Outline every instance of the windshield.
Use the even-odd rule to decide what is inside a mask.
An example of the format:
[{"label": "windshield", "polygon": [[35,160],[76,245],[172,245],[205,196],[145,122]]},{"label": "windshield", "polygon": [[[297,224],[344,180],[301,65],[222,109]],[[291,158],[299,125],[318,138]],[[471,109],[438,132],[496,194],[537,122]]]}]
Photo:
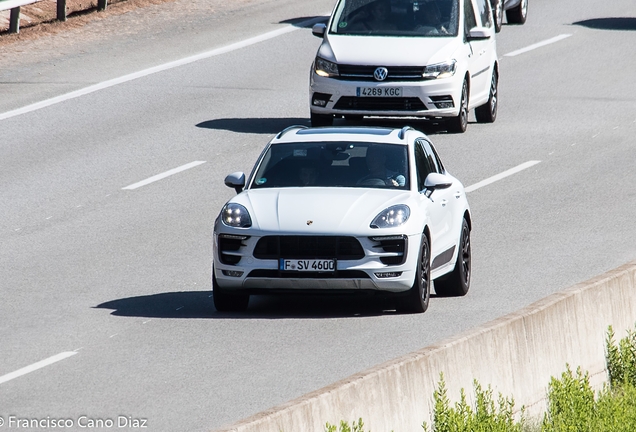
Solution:
[{"label": "windshield", "polygon": [[340,0],[335,10],[329,34],[350,35],[395,36],[418,37],[424,36],[433,37],[448,37],[457,36],[459,20],[459,0]]},{"label": "windshield", "polygon": [[404,190],[409,188],[409,179],[407,155],[407,146],[374,143],[330,142],[328,143],[289,143],[272,145],[263,156],[252,180],[251,188],[306,187],[366,187],[400,189]]}]

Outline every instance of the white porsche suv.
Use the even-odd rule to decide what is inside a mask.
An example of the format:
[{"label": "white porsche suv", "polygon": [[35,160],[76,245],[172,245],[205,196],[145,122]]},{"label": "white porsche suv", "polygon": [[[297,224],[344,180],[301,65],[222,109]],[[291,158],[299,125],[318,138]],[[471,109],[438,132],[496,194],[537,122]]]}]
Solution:
[{"label": "white porsche suv", "polygon": [[310,109],[312,126],[330,126],[335,116],[358,120],[364,116],[407,117],[446,119],[447,130],[460,133],[466,131],[469,111],[474,109],[477,122],[490,123],[495,121],[497,113],[498,61],[496,52],[495,29],[489,0],[338,0],[327,24],[321,23],[314,25],[311,33],[323,39],[310,72]]}]

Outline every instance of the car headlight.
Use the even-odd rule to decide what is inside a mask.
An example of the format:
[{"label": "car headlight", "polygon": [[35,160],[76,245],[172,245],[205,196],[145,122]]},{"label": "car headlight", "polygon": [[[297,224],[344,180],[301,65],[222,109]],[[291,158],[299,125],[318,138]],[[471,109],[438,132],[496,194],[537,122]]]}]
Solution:
[{"label": "car headlight", "polygon": [[456,60],[453,59],[445,62],[427,66],[424,69],[422,76],[426,79],[431,79],[446,78],[451,76],[455,74],[456,68]]},{"label": "car headlight", "polygon": [[246,228],[251,226],[252,222],[249,214],[246,208],[240,204],[234,203],[228,203],[223,207],[221,214],[221,219],[224,225],[231,227],[237,227]]},{"label": "car headlight", "polygon": [[324,59],[320,57],[316,57],[315,64],[315,73],[320,76],[327,77],[339,76],[338,65],[335,63]]},{"label": "car headlight", "polygon": [[388,228],[400,226],[406,222],[410,215],[410,210],[408,206],[404,205],[395,205],[384,210],[376,216],[370,225],[371,228]]}]

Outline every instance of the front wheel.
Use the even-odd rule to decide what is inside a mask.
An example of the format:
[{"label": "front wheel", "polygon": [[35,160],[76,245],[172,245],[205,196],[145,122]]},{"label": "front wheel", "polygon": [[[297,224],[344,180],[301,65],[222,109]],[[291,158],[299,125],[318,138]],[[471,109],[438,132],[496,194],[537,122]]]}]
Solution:
[{"label": "front wheel", "polygon": [[497,71],[493,70],[490,89],[488,102],[485,104],[475,109],[475,114],[477,122],[482,123],[493,123],[496,119],[497,115],[498,103],[498,80]]},{"label": "front wheel", "polygon": [[520,4],[514,8],[510,9],[511,10],[506,11],[506,15],[508,23],[513,24],[525,24],[527,17],[528,4],[528,0],[521,0]]},{"label": "front wheel", "polygon": [[454,270],[450,274],[445,277],[440,279],[436,279],[435,284],[435,290],[436,294],[443,297],[458,296],[462,296],[466,295],[470,287],[471,271],[471,254],[470,229],[465,218],[463,221],[460,239],[459,249]]},{"label": "front wheel", "polygon": [[213,270],[212,280],[214,305],[217,311],[222,312],[243,312],[247,309],[249,301],[249,294],[238,294],[229,292],[219,287]]},{"label": "front wheel", "polygon": [[460,102],[460,107],[458,115],[448,120],[448,131],[454,133],[463,133],[466,131],[468,123],[468,84],[465,80],[463,83]]},{"label": "front wheel", "polygon": [[334,120],[333,115],[329,114],[321,114],[313,113],[313,111],[310,115],[311,122],[311,126],[313,127],[332,126]]},{"label": "front wheel", "polygon": [[399,312],[414,313],[422,313],[426,311],[428,307],[430,299],[430,287],[431,283],[430,274],[430,244],[427,236],[423,233],[422,237],[415,278],[412,288],[408,291],[405,297],[400,298],[400,302],[397,308]]}]

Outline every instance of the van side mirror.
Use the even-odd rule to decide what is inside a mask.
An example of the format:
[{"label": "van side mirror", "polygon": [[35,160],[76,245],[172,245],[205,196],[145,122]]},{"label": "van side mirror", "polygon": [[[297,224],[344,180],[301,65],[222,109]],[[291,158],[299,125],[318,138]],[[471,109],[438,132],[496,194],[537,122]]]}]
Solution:
[{"label": "van side mirror", "polygon": [[312,34],[315,36],[320,38],[324,38],[324,35],[326,31],[326,24],[322,23],[318,23],[313,25],[312,30]]},{"label": "van side mirror", "polygon": [[485,40],[490,38],[491,36],[491,30],[485,27],[473,27],[469,32],[468,39],[469,41],[474,40]]}]

